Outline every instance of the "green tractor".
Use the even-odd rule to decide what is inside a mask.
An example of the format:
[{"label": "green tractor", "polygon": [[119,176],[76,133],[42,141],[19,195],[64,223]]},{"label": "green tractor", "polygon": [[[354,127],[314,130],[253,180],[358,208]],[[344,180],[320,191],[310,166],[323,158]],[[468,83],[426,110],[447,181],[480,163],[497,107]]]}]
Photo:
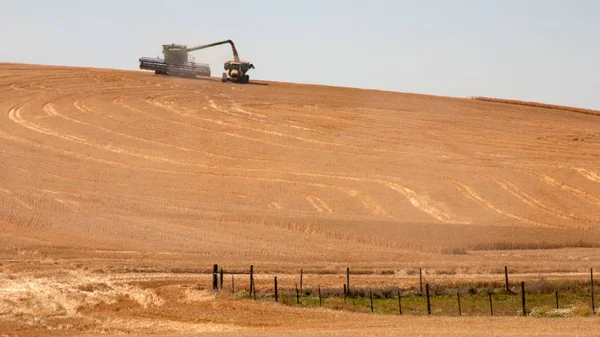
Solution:
[{"label": "green tractor", "polygon": [[255,69],[254,65],[248,62],[241,62],[237,60],[235,61],[229,61],[224,64],[224,71],[222,75],[221,81],[224,82],[230,81],[236,83],[248,83],[250,78],[247,72],[251,69]]}]

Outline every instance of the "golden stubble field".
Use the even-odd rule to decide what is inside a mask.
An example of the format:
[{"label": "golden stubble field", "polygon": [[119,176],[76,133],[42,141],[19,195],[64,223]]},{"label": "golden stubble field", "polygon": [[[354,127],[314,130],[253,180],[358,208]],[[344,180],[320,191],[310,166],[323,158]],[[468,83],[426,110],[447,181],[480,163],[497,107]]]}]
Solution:
[{"label": "golden stubble field", "polygon": [[431,96],[271,82],[251,85],[222,84],[216,79],[191,80],[161,77],[142,72],[7,64],[0,64],[0,330],[11,336],[147,333],[184,335],[217,332],[224,334],[297,335],[446,335],[549,334],[584,332],[595,323],[594,318],[554,320],[523,319],[384,317],[315,309],[282,308],[272,304],[236,300],[204,291],[210,282],[207,273],[214,262],[232,270],[243,270],[253,263],[258,272],[258,286],[268,288],[271,275],[280,274],[282,287],[293,287],[300,267],[306,269],[308,285],[341,286],[346,265],[362,274],[353,279],[356,286],[414,286],[416,268],[425,268],[427,281],[442,283],[501,280],[504,264],[520,279],[558,278],[583,279],[590,267],[600,267],[600,117],[593,112]]}]

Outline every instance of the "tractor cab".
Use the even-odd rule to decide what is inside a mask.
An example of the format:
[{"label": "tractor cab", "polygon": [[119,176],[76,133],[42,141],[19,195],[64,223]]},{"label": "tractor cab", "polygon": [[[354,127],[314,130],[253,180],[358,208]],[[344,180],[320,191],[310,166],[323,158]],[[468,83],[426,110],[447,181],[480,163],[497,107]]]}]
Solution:
[{"label": "tractor cab", "polygon": [[230,70],[228,71],[235,70],[242,71],[242,64],[239,62],[231,61],[226,63],[225,70]]}]

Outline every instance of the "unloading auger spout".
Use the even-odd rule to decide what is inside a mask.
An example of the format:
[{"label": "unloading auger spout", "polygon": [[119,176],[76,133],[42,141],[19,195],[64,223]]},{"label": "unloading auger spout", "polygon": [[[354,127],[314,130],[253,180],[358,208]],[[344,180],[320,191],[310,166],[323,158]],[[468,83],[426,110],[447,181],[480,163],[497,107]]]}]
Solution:
[{"label": "unloading auger spout", "polygon": [[230,40],[225,40],[212,43],[193,47],[189,48],[187,48],[187,51],[190,52],[203,49],[212,47],[224,44],[228,44],[227,43],[231,45],[234,59],[235,62],[240,62],[239,55],[233,41],[229,39]]}]

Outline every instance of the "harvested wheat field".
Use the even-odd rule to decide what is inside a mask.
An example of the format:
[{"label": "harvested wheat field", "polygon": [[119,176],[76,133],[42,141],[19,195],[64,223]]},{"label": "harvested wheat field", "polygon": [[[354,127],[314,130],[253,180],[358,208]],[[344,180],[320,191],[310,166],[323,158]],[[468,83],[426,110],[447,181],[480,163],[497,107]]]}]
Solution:
[{"label": "harvested wheat field", "polygon": [[[421,267],[429,283],[448,284],[503,281],[503,268],[507,264],[518,280],[559,279],[585,280],[590,268],[600,268],[600,112],[493,99],[466,99],[273,82],[244,85],[222,83],[217,79],[178,79],[134,71],[0,64],[0,331],[9,336],[125,334],[190,335],[282,335],[483,335],[557,335],[592,334],[597,318],[544,319],[461,317],[399,317],[323,309],[297,308],[215,294],[209,291],[213,263],[238,272],[255,265],[258,290],[269,291],[274,274],[279,274],[281,287],[294,288],[300,267],[306,271],[306,285],[341,287],[346,266],[357,272],[352,285],[414,287]],[[240,289],[249,286],[245,277],[239,280]]]}]

